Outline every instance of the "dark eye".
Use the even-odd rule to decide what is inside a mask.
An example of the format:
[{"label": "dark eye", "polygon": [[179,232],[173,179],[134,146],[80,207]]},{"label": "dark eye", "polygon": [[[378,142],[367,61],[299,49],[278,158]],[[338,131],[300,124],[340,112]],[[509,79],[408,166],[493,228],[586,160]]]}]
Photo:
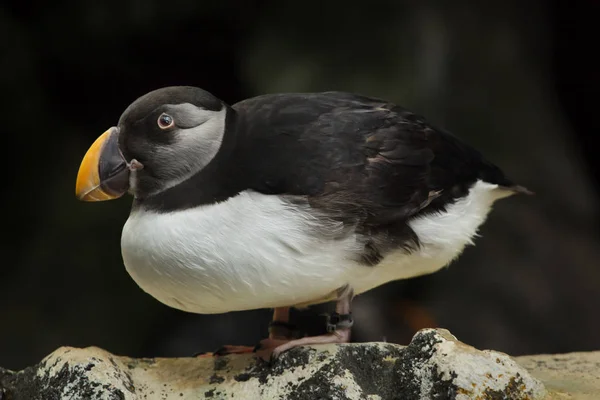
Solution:
[{"label": "dark eye", "polygon": [[173,126],[174,125],[174,121],[172,117],[169,115],[164,113],[159,116],[158,120],[158,124],[161,129],[167,129]]}]

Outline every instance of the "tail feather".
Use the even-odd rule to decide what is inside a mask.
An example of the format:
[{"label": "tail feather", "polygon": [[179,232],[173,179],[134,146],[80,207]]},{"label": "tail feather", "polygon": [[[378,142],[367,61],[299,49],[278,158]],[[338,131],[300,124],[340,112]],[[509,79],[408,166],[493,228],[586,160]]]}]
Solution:
[{"label": "tail feather", "polygon": [[523,186],[519,185],[514,185],[512,186],[504,188],[518,194],[534,195],[535,193],[532,191],[528,189]]},{"label": "tail feather", "polygon": [[502,194],[499,198],[507,197],[516,194],[534,195],[535,193],[521,185],[513,185],[511,186],[498,186],[497,190],[501,192]]}]

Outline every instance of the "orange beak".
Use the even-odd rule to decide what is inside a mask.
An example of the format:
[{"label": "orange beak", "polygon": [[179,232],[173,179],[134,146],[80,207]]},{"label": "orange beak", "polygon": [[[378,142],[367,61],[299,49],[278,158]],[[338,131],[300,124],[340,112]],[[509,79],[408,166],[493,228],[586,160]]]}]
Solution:
[{"label": "orange beak", "polygon": [[121,197],[129,188],[129,170],[127,163],[118,147],[118,128],[112,127],[103,133],[91,146],[86,153],[81,163],[78,173],[76,183],[76,195],[79,200],[92,202],[93,201],[102,201],[115,199]]}]

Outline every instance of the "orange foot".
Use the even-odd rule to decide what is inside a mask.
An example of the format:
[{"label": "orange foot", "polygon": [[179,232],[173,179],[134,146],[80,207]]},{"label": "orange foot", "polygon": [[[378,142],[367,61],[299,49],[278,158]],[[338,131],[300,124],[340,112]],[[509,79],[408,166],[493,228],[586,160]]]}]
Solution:
[{"label": "orange foot", "polygon": [[201,358],[206,358],[213,357],[224,356],[232,354],[244,354],[253,353],[256,347],[233,345],[225,345],[213,352],[209,352],[203,353],[196,355],[196,357]]},{"label": "orange foot", "polygon": [[266,339],[262,340],[256,350],[256,355],[266,361],[271,361],[276,359],[284,352],[293,348],[298,347],[312,345],[338,343],[348,343],[350,339],[350,328],[342,328],[330,333],[317,336],[309,336],[298,339]]}]

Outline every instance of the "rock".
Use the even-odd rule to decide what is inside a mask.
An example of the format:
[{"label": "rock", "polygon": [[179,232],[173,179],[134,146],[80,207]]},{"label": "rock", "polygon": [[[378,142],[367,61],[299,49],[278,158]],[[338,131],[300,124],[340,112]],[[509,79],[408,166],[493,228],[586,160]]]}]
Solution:
[{"label": "rock", "polygon": [[537,355],[516,357],[517,362],[529,370],[532,376],[543,381],[551,394],[548,398],[557,399],[600,400],[600,351],[595,352],[589,352],[549,355]]},{"label": "rock", "polygon": [[[199,358],[173,358],[139,359],[117,356],[96,347],[80,349],[65,347],[59,348],[37,365],[16,373],[0,369],[0,387],[4,387],[5,397],[11,400],[96,399],[112,400],[171,399],[284,399],[288,400],[315,399],[403,399],[543,399],[547,394],[544,385],[513,359],[505,354],[493,351],[481,351],[460,342],[445,329],[426,329],[417,333],[407,347],[386,343],[373,343],[317,346],[294,349],[285,353],[273,365],[257,360],[251,355]],[[538,365],[534,358],[525,363]]]}]

